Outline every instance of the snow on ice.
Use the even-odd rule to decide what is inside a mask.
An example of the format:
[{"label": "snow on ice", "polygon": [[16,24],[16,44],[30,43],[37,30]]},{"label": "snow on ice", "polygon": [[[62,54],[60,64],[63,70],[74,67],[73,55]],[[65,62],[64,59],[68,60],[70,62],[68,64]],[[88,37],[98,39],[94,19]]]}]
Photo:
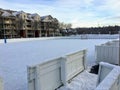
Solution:
[{"label": "snow on ice", "polygon": [[[33,65],[44,62],[53,58],[59,57],[69,53],[77,51],[82,49],[86,49],[88,50],[87,55],[87,60],[86,62],[88,66],[89,66],[94,63],[95,63],[95,59],[94,52],[95,45],[101,44],[106,42],[110,39],[93,39],[89,40],[73,39],[58,39],[56,40],[40,40],[23,42],[11,43],[3,44],[2,42],[0,45],[0,76],[3,78],[4,82],[4,90],[27,90],[27,66],[29,65]],[[76,85],[79,89],[81,87],[85,87],[85,86],[87,82],[83,82],[92,77],[89,73],[85,71],[85,72],[82,73],[81,76],[76,77],[70,85],[72,85],[68,88],[74,88],[72,87]],[[94,87],[93,85],[94,83],[89,81],[88,82],[90,82],[90,86],[89,85],[87,85],[92,88]],[[81,81],[80,82],[84,84],[81,86],[77,85],[79,84],[78,82],[80,78]],[[68,90],[79,90],[77,89],[65,89]],[[84,90],[88,90],[87,86],[86,89],[81,89]],[[97,79],[93,80],[96,81],[96,80]],[[91,87],[92,85],[93,87]],[[88,76],[85,76],[86,75]]]}]

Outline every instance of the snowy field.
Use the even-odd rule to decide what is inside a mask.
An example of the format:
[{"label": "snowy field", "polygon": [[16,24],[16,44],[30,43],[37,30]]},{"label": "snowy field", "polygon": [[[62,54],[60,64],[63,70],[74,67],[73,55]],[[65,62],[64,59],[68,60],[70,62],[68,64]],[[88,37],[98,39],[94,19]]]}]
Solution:
[{"label": "snowy field", "polygon": [[[57,39],[52,40],[53,39],[49,40],[39,40],[23,42],[9,43],[5,44],[1,43],[0,46],[0,76],[3,78],[4,82],[4,90],[27,90],[27,66],[29,65],[33,65],[41,63],[51,59],[54,58],[58,57],[63,56],[70,53],[84,49],[86,49],[88,50],[87,55],[87,60],[86,62],[88,66],[93,65],[91,64],[95,63],[95,58],[94,53],[95,45],[101,44],[106,42],[111,40],[109,39],[93,39],[89,40],[71,39]],[[68,90],[77,90],[75,89],[65,89]],[[84,90],[88,90],[90,89],[86,89]],[[72,85],[72,82],[71,83]],[[74,86],[74,83],[73,84]]]}]

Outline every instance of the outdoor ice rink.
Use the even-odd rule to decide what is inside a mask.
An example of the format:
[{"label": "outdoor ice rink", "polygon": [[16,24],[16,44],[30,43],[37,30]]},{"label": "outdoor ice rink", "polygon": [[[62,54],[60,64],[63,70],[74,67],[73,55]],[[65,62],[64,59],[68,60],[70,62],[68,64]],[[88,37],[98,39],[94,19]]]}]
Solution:
[{"label": "outdoor ice rink", "polygon": [[[0,45],[0,76],[3,78],[4,82],[4,90],[27,90],[27,66],[29,65],[33,65],[41,63],[57,57],[63,56],[63,55],[67,54],[84,49],[87,49],[87,55],[86,62],[87,66],[89,66],[95,63],[95,45],[101,44],[106,42],[111,40],[109,39],[83,39],[85,40],[77,39],[56,39],[52,40],[53,39],[49,40],[38,40],[32,41],[16,42],[4,44],[2,42]],[[85,72],[83,75],[84,76]],[[85,80],[84,78],[83,80]]]}]

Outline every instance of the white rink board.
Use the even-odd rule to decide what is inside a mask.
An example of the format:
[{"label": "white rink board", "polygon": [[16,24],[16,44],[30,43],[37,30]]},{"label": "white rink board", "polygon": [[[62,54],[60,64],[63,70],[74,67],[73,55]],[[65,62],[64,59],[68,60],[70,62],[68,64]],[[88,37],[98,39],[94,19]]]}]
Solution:
[{"label": "white rink board", "polygon": [[110,65],[112,64],[105,63],[101,62],[103,63],[100,63],[100,66],[98,78],[98,85],[96,89],[94,90],[120,90],[120,66]]},{"label": "white rink board", "polygon": [[29,89],[27,90],[54,90],[63,85],[66,85],[67,82],[85,69],[85,64],[86,50],[81,50],[81,51],[71,54],[64,56],[66,57],[62,57],[55,59],[51,60],[47,62],[33,66],[30,66],[26,69],[28,69],[28,87]]},{"label": "white rink board", "polygon": [[28,67],[28,87],[29,89],[27,90],[53,90],[57,88],[61,85],[62,85],[60,78],[60,74],[61,76],[60,71],[61,69],[60,64],[60,60],[63,58],[57,58],[59,59],[55,59],[42,64],[31,67]]},{"label": "white rink board", "polygon": [[65,65],[61,67],[64,67],[62,71],[66,71],[64,72],[62,78],[63,76],[62,80],[62,82],[63,80],[65,85],[66,83],[67,82],[81,72],[85,69],[85,64],[86,50],[81,50],[83,51],[78,51],[78,52],[67,55],[65,57],[66,59],[62,62],[65,63],[61,65]]},{"label": "white rink board", "polygon": [[107,62],[113,64],[115,64],[119,65],[120,64],[119,59],[119,45],[118,47],[119,43],[116,41],[112,41],[114,42],[109,42],[104,44],[95,46],[96,54],[96,60],[97,62],[101,62],[102,61],[103,62]]}]

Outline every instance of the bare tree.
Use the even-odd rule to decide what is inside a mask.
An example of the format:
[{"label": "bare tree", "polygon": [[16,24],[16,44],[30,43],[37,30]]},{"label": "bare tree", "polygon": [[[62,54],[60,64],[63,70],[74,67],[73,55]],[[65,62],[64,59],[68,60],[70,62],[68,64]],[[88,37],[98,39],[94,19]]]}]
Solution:
[{"label": "bare tree", "polygon": [[66,25],[66,29],[69,29],[73,26],[71,25],[73,24],[69,23],[67,24]]},{"label": "bare tree", "polygon": [[60,30],[64,29],[68,29],[72,27],[72,24],[71,23],[65,24],[64,22],[60,22],[59,24],[59,28]]}]

